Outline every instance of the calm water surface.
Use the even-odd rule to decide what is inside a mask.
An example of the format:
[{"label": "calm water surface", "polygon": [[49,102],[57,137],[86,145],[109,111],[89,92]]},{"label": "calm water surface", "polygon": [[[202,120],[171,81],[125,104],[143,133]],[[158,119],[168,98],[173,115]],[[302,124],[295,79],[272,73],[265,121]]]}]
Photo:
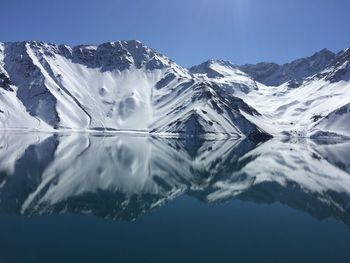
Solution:
[{"label": "calm water surface", "polygon": [[350,262],[350,142],[340,141],[284,140],[275,139],[262,143],[246,140],[230,140],[174,139],[98,134],[66,134],[0,133],[0,263],[9,262]]}]

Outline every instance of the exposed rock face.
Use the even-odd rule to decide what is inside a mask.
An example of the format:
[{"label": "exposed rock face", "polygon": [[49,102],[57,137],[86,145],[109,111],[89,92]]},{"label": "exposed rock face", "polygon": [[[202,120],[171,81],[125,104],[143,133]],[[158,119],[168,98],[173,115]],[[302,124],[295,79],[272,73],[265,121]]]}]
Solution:
[{"label": "exposed rock face", "polygon": [[324,49],[312,55],[311,57],[303,58],[281,65],[274,63],[259,63],[255,65],[248,64],[240,66],[239,68],[254,78],[255,80],[268,86],[278,86],[282,84],[287,82],[291,82],[291,87],[296,87],[300,86],[305,79],[312,76],[317,73],[323,70],[336,58],[336,54],[326,49]]}]

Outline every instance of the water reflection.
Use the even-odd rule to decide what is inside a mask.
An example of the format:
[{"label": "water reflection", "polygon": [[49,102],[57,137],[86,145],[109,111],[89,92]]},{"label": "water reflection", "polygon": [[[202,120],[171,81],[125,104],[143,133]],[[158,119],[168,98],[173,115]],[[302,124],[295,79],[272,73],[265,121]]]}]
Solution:
[{"label": "water reflection", "polygon": [[350,154],[350,142],[345,142],[285,141],[274,139],[264,143],[253,142],[246,139],[232,140],[176,139],[106,135],[72,134],[67,135],[29,134],[1,134],[0,145],[0,212],[29,215],[53,213],[66,213],[92,214],[104,218],[127,220],[135,220],[152,209],[159,207],[179,195],[188,195],[207,203],[215,203],[233,199],[247,200],[257,203],[267,203],[278,202],[306,212],[320,219],[334,216],[350,226]]}]

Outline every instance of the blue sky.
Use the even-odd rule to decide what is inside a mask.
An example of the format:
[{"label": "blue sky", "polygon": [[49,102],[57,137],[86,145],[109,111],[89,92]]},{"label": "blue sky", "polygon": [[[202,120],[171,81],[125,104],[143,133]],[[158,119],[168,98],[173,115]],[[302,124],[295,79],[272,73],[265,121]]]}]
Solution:
[{"label": "blue sky", "polygon": [[210,58],[224,59],[238,64],[271,61],[281,63],[297,58],[309,55],[323,48],[337,51],[350,46],[350,0],[344,0],[171,0],[62,0],[58,1],[30,0],[1,0],[1,14],[0,41],[37,40],[74,45],[79,44],[96,44],[104,42],[128,39],[139,39],[184,66],[194,65]]}]

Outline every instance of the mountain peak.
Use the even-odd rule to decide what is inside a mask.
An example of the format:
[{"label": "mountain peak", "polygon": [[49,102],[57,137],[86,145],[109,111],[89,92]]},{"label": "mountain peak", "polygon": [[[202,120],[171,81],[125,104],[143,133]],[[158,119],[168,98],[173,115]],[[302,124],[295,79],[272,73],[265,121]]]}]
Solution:
[{"label": "mountain peak", "polygon": [[[317,52],[316,52],[312,55],[309,57],[301,59],[303,60],[310,60],[321,59],[325,59],[330,62],[336,55],[335,53],[331,51],[326,48],[325,48],[321,50]],[[291,63],[293,63],[292,61]]]},{"label": "mountain peak", "polygon": [[131,48],[131,49],[136,48],[141,48],[145,50],[151,50],[151,48],[147,47],[145,44],[138,40],[124,40],[120,41],[115,41],[105,42],[101,44],[97,45],[97,47],[102,46],[120,47]]},{"label": "mountain peak", "polygon": [[203,74],[207,75],[207,77],[211,78],[222,77],[226,75],[228,70],[230,71],[235,70],[237,70],[237,67],[230,62],[225,60],[215,59],[210,59],[196,66],[189,68],[189,72],[193,74]]},{"label": "mountain peak", "polygon": [[314,55],[319,54],[333,54],[335,53],[326,48],[324,48],[314,53]]},{"label": "mountain peak", "polygon": [[217,59],[211,59],[207,61],[208,63],[213,64],[218,64],[226,66],[235,67],[234,64],[227,60]]},{"label": "mountain peak", "polygon": [[190,68],[200,67],[198,66],[205,67],[209,67],[213,65],[218,65],[230,67],[235,68],[237,67],[234,64],[227,60],[217,59],[210,59],[198,65],[192,67]]},{"label": "mountain peak", "polygon": [[321,78],[325,76],[326,76],[325,79],[331,82],[337,82],[343,80],[347,81],[350,80],[350,48],[347,48],[338,53],[332,61],[332,62],[324,71],[320,73],[317,77]]}]

